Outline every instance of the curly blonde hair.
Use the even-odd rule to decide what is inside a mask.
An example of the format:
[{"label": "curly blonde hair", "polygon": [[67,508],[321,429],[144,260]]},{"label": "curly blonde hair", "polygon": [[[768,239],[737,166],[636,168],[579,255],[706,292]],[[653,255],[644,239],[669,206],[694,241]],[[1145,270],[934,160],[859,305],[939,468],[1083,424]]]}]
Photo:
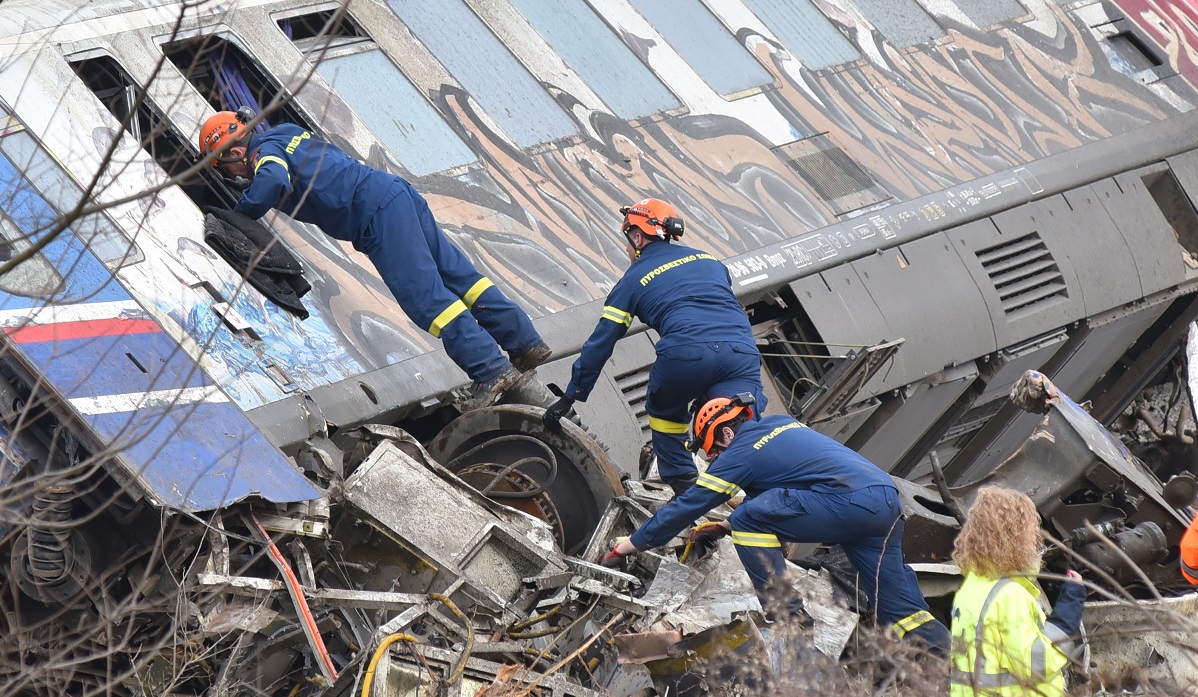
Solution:
[{"label": "curly blonde hair", "polygon": [[962,571],[990,578],[997,578],[1013,574],[1038,572],[1040,562],[1039,541],[1039,515],[1033,501],[1024,493],[1008,488],[990,485],[979,489],[975,500],[955,541],[952,557]]}]

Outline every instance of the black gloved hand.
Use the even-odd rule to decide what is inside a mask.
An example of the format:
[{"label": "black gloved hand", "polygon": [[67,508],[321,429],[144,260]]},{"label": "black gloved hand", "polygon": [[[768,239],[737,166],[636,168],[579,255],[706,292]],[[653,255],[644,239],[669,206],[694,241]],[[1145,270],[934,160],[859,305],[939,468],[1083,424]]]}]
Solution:
[{"label": "black gloved hand", "polygon": [[543,423],[546,429],[550,431],[557,432],[561,430],[560,420],[568,414],[571,410],[575,400],[567,396],[563,395],[546,410],[543,416]]}]

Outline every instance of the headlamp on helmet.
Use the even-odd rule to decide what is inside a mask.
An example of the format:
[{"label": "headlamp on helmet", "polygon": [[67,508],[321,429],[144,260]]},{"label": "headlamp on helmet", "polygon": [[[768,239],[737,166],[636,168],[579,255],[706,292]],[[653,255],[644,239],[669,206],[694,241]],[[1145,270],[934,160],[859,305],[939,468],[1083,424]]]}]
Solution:
[{"label": "headlamp on helmet", "polygon": [[633,205],[623,206],[618,210],[625,216],[621,229],[627,237],[636,229],[648,237],[668,241],[680,239],[685,230],[685,223],[672,206],[664,201],[654,198],[646,198]]}]

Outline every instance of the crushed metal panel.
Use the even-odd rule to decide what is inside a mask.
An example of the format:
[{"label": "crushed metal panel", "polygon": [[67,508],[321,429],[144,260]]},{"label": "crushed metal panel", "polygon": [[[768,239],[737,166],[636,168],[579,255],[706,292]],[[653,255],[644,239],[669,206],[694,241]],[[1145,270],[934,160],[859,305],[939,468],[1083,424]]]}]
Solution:
[{"label": "crushed metal panel", "polygon": [[[561,566],[524,536],[521,527],[499,517],[483,506],[473,489],[461,482],[451,483],[388,441],[383,441],[345,482],[345,499],[370,516],[387,533],[414,552],[428,559],[439,569],[438,583],[454,583],[453,576],[465,577],[473,588],[491,594],[505,602],[511,602],[519,592],[523,580]],[[524,528],[544,524],[528,517]]]}]

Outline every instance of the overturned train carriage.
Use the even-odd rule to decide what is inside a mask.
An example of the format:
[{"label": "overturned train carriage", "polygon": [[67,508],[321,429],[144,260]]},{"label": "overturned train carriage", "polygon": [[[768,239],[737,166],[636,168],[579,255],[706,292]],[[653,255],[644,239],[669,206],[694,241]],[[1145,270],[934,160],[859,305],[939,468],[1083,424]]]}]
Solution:
[{"label": "overturned train carriage", "polygon": [[[202,692],[249,684],[265,695],[317,691],[364,673],[382,631],[429,647],[424,668],[459,687],[513,660],[543,671],[570,652],[526,641],[462,652],[476,625],[535,635],[552,610],[564,635],[653,614],[631,594],[634,580],[587,565],[614,519],[608,502],[647,470],[641,452],[650,435],[643,404],[655,337],[636,328],[620,345],[575,427],[553,437],[536,427],[548,394],[539,384],[494,410],[460,417],[453,392],[466,381],[435,341],[406,318],[364,257],[314,228],[273,213],[265,222],[301,265],[309,289],[290,311],[266,297],[205,244],[205,211],[230,207],[238,194],[208,168],[193,168],[197,125],[214,110],[253,106],[271,123],[293,121],[375,166],[405,176],[424,194],[449,237],[530,314],[559,359],[539,369],[541,382],[563,382],[625,261],[616,208],[650,194],[671,200],[687,221],[686,242],[724,258],[762,348],[771,404],[860,451],[906,483],[912,559],[943,561],[953,534],[952,505],[997,480],[1032,493],[1053,532],[1122,584],[1140,584],[1126,559],[1142,564],[1156,586],[1180,590],[1174,555],[1191,501],[1162,485],[1190,465],[1140,460],[1106,432],[1146,388],[1165,381],[1186,401],[1176,368],[1188,325],[1198,316],[1198,137],[1195,11],[1184,3],[864,0],[489,0],[88,4],[10,0],[0,3],[0,326],[0,424],[3,434],[4,692]],[[541,687],[572,695],[617,680],[604,646]],[[1007,399],[1028,370],[1049,378],[1064,398],[1036,414]],[[648,512],[624,498],[628,522]],[[1102,534],[1127,554],[1093,546]]]}]

